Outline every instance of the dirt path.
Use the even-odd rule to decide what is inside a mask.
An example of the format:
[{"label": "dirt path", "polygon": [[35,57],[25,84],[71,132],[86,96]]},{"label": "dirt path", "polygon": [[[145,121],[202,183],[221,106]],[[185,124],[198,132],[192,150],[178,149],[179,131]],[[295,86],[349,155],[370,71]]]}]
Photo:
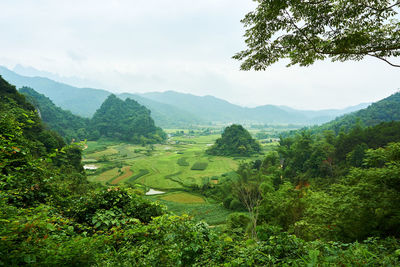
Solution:
[{"label": "dirt path", "polygon": [[134,173],[130,170],[130,166],[126,166],[122,168],[122,170],[123,174],[114,179],[111,183],[112,184],[117,184],[121,181],[132,176],[133,174]]}]

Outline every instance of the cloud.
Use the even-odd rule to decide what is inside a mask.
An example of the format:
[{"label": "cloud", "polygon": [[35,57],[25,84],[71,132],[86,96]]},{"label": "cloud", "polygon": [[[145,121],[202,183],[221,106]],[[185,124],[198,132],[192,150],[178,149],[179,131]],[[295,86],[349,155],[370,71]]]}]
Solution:
[{"label": "cloud", "polygon": [[87,58],[83,55],[73,51],[69,50],[68,49],[67,54],[69,57],[70,58],[74,61],[80,62],[86,60]]},{"label": "cloud", "polygon": [[230,58],[245,47],[243,36],[244,30],[239,20],[256,5],[253,1],[233,0],[205,0],[201,1],[179,0],[156,0],[140,1],[136,0],[80,1],[21,0],[17,1],[4,0],[0,2],[2,33],[3,38],[0,46],[3,56],[0,63],[10,67],[19,63],[25,66],[30,66],[66,77],[79,77],[79,85],[97,85],[116,92],[136,92],[173,90],[201,95],[209,94],[245,105],[282,104],[300,108],[327,108],[342,107],[363,102],[375,101],[391,94],[399,87],[400,77],[398,70],[372,59],[355,62],[340,63],[320,62],[307,68],[294,67],[286,68],[284,63],[279,63],[264,72],[239,72],[239,63]]}]

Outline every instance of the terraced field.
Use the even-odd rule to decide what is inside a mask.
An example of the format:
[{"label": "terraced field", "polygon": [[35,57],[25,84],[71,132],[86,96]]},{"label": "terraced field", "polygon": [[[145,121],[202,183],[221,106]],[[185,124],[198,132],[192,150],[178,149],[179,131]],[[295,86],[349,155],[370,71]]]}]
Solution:
[{"label": "terraced field", "polygon": [[93,175],[89,172],[90,181],[109,182],[113,185],[127,183],[138,183],[155,189],[166,190],[180,189],[186,187],[196,186],[201,186],[206,183],[210,183],[212,177],[235,170],[238,166],[240,160],[227,157],[212,156],[205,154],[205,150],[212,144],[219,135],[209,135],[211,136],[187,137],[172,138],[168,144],[145,147],[131,144],[119,143],[107,143],[103,144],[96,142],[88,142],[88,149],[84,151],[84,160],[97,161],[96,164],[100,168],[112,165],[118,162],[125,167],[108,169],[102,173],[96,172]]}]

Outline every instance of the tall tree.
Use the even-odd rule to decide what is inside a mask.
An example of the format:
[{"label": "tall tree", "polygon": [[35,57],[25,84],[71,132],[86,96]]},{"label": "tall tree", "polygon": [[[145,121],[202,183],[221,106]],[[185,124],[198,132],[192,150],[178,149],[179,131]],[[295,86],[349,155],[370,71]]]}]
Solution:
[{"label": "tall tree", "polygon": [[[239,178],[237,181],[232,184],[232,191],[233,195],[241,201],[244,205],[249,213],[250,217],[250,226],[251,236],[253,239],[257,239],[257,233],[256,229],[259,215],[259,208],[263,200],[261,185],[263,183],[264,177],[260,171],[251,167],[250,164],[242,164],[238,170]],[[272,190],[272,183],[270,187]]]},{"label": "tall tree", "polygon": [[351,0],[347,1],[337,0],[309,0],[305,1],[293,0],[282,1],[256,0],[259,4],[255,11],[248,13],[242,21],[247,29],[245,34],[247,49],[235,55],[235,59],[243,60],[241,70],[263,70],[279,60],[285,58],[290,58],[289,66],[297,64],[304,66],[312,65],[316,60],[322,60],[329,57],[334,61],[360,60],[367,56],[375,57],[386,62],[392,66],[400,67],[400,65],[390,62],[387,58],[400,56],[400,23],[398,19],[398,13],[400,5],[400,0]]}]

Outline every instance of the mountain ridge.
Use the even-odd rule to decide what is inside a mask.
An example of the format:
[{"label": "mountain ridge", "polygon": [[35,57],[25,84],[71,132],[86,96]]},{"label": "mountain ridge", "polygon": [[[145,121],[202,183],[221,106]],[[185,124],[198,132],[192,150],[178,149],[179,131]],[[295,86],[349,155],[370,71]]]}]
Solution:
[{"label": "mountain ridge", "polygon": [[[157,124],[163,127],[180,127],[193,125],[219,123],[252,123],[275,124],[289,124],[310,125],[319,124],[330,121],[350,110],[356,110],[362,107],[363,104],[342,109],[332,109],[316,111],[304,110],[299,110],[284,106],[268,105],[264,105],[251,108],[241,106],[233,104],[225,100],[210,95],[202,96],[197,96],[192,94],[175,92],[170,90],[163,92],[153,92],[137,94],[128,93],[116,94],[118,97],[123,99],[129,97],[148,107],[151,111]],[[58,106],[75,114],[85,117],[91,117],[112,92],[103,89],[87,88],[79,88],[43,77],[29,77],[20,75],[4,67],[0,66],[0,73],[5,79],[14,84],[19,88],[25,86],[33,88],[38,92],[47,96]]]}]

